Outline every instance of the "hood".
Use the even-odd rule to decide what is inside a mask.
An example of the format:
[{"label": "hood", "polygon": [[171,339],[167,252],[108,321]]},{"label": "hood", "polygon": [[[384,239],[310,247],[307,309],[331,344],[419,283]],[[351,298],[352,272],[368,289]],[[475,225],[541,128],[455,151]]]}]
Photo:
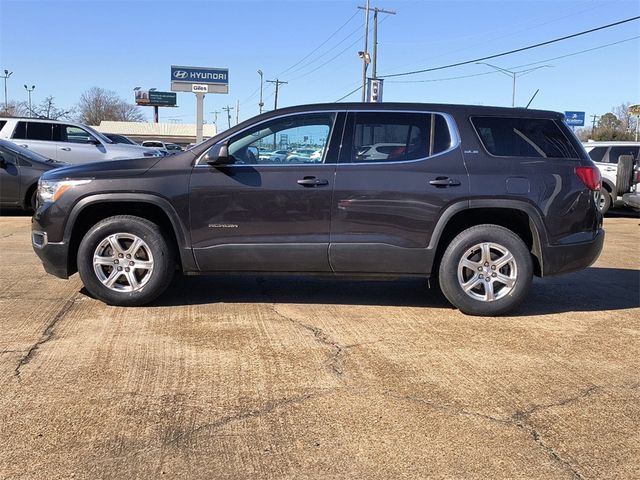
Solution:
[{"label": "hood", "polygon": [[99,162],[92,162],[60,168],[56,168],[45,173],[42,178],[48,180],[79,179],[92,178],[96,179],[105,178],[121,178],[142,175],[165,157],[144,157],[144,158],[121,160],[111,160]]}]

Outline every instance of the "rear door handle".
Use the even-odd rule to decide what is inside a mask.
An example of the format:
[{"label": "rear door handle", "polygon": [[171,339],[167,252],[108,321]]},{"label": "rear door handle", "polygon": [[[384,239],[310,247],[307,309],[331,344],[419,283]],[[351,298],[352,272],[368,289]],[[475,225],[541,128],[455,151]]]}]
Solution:
[{"label": "rear door handle", "polygon": [[429,184],[437,187],[441,187],[458,186],[462,184],[459,180],[448,178],[450,177],[436,177],[436,179],[429,181]]},{"label": "rear door handle", "polygon": [[308,176],[302,179],[298,180],[297,181],[298,184],[305,187],[309,187],[324,186],[329,184],[328,180],[324,179],[317,179],[316,177]]},{"label": "rear door handle", "polygon": [[71,148],[67,147],[61,147],[60,149],[64,151],[71,151]]}]

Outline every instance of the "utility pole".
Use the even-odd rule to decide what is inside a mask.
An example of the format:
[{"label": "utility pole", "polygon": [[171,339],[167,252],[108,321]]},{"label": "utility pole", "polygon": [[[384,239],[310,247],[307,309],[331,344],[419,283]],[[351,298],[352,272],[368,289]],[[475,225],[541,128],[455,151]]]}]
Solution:
[{"label": "utility pole", "polygon": [[235,107],[230,107],[228,104],[227,106],[222,108],[222,110],[226,111],[228,120],[228,127],[230,130],[231,126],[231,113],[230,113],[234,108]]},{"label": "utility pole", "polygon": [[26,84],[24,86],[28,93],[29,113],[29,117],[31,118],[33,113],[32,110],[32,103],[31,94],[34,89],[35,89],[35,85],[32,85],[30,90]]},{"label": "utility pole", "polygon": [[258,69],[257,72],[259,74],[260,78],[260,97],[258,107],[259,105],[259,113],[262,114],[264,104],[263,99],[263,74],[262,70]]},{"label": "utility pole", "polygon": [[222,112],[216,110],[209,113],[215,114],[214,115],[214,123],[216,126],[217,129],[217,124],[218,114]]},{"label": "utility pole", "polygon": [[274,80],[266,80],[267,83],[271,83],[275,84],[275,95],[274,110],[277,109],[278,101],[279,86],[283,84],[287,84],[289,83],[285,81],[281,81],[278,79]]},{"label": "utility pole", "polygon": [[236,126],[239,122],[239,114],[240,104],[239,100],[237,100],[236,111]]},{"label": "utility pole", "polygon": [[[391,10],[386,10],[382,8],[374,7],[373,10],[374,14],[373,19],[374,23],[373,34],[373,45],[372,68],[372,74],[371,78],[376,79],[377,77],[377,47],[378,43],[377,39],[378,21],[378,13],[382,13],[394,15],[398,12]],[[366,10],[367,7],[358,6],[358,9]]]},{"label": "utility pole", "polygon": [[7,79],[11,76],[13,72],[9,72],[6,68],[4,71],[4,75],[0,77],[4,79],[4,92],[5,114],[8,114],[8,107],[7,86]]},{"label": "utility pole", "polygon": [[365,8],[365,22],[364,45],[364,49],[362,52],[361,57],[363,61],[362,76],[362,90],[361,101],[364,102],[366,101],[366,93],[367,73],[367,69],[370,59],[368,52],[368,38],[369,20],[370,0],[367,0]]},{"label": "utility pole", "polygon": [[592,130],[591,135],[592,137],[595,131],[596,121],[596,120],[600,117],[595,114],[591,116],[592,120]]}]

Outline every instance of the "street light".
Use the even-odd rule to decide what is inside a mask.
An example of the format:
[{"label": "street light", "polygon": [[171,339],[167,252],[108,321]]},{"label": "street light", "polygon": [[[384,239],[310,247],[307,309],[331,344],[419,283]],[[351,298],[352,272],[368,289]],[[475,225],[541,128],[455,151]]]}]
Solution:
[{"label": "street light", "polygon": [[13,72],[9,72],[6,68],[2,77],[3,79],[4,77],[4,91],[5,109],[5,113],[6,115],[8,109],[7,90],[7,79],[11,76]]},{"label": "street light", "polygon": [[26,84],[25,83],[24,88],[27,90],[28,94],[29,112],[29,116],[31,119],[32,115],[32,105],[31,94],[34,89],[35,89],[35,85],[32,85],[30,90]]},{"label": "street light", "polygon": [[478,65],[486,65],[508,76],[512,77],[512,107],[515,107],[516,78],[523,75],[542,68],[551,68],[553,65],[543,65],[535,67],[530,69],[519,71],[513,71],[506,69],[484,62],[474,62]]},{"label": "street light", "polygon": [[258,69],[257,72],[260,76],[260,93],[259,108],[259,112],[261,115],[264,104],[263,99],[263,74],[262,70]]}]

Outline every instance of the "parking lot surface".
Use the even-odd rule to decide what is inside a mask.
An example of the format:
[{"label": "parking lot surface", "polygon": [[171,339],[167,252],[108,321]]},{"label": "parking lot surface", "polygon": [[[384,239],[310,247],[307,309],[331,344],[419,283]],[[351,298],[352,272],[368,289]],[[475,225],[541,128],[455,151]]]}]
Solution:
[{"label": "parking lot surface", "polygon": [[67,282],[45,274],[29,243],[30,219],[25,216],[0,217],[0,478],[208,478],[361,478],[365,479],[432,478],[640,479],[640,231],[637,218],[606,218],[606,248],[597,263],[586,271],[537,281],[525,304],[512,316],[501,318],[468,317],[451,308],[437,290],[428,290],[422,280],[377,281],[285,276],[223,276],[177,278],[161,301],[144,308],[111,308],[87,296],[77,275]]}]

